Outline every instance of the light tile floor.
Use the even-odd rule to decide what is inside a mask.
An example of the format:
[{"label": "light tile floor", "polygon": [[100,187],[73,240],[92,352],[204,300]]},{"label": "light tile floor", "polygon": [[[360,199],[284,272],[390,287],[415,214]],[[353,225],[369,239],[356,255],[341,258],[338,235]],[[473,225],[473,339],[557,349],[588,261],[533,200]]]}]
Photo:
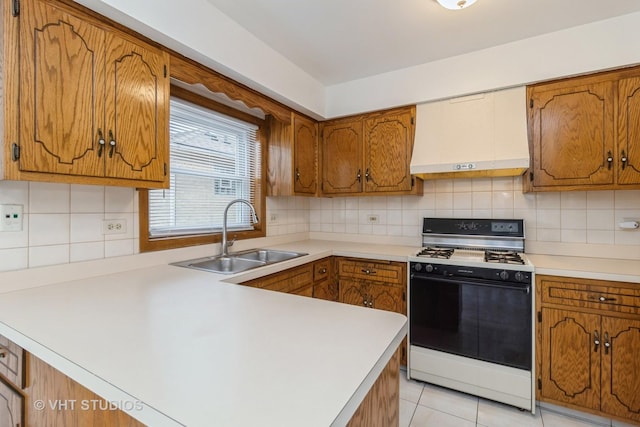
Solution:
[{"label": "light tile floor", "polygon": [[400,427],[597,427],[607,426],[612,427],[632,427],[632,425],[611,420],[576,411],[569,411],[562,408],[545,405],[541,408],[537,407],[535,415],[510,406],[418,381],[407,379],[404,368],[401,372],[400,387]]}]

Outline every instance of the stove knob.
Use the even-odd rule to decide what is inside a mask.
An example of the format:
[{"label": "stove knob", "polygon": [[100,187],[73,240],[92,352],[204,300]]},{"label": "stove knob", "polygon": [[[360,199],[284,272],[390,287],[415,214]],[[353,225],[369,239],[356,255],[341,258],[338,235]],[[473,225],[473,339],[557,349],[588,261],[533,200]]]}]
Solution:
[{"label": "stove knob", "polygon": [[422,270],[422,264],[418,263],[414,265],[414,270],[419,272],[420,271]]},{"label": "stove knob", "polygon": [[499,277],[503,280],[508,280],[509,278],[509,273],[505,270],[503,270],[503,271],[499,273]]},{"label": "stove knob", "polygon": [[434,268],[433,265],[429,264],[428,263],[425,267],[425,271],[428,273],[429,273],[433,272]]},{"label": "stove knob", "polygon": [[526,278],[524,273],[518,271],[518,272],[515,273],[515,280],[518,281],[522,281]]}]

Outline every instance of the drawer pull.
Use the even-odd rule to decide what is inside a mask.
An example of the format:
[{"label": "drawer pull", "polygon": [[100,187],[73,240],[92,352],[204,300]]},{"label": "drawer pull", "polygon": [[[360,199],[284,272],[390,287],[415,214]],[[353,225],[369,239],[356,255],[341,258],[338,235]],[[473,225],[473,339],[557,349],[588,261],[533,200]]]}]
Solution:
[{"label": "drawer pull", "polygon": [[599,335],[597,330],[595,331],[594,332],[594,352],[598,352],[600,341]]},{"label": "drawer pull", "polygon": [[600,296],[591,296],[588,298],[592,299],[597,300],[601,302],[612,302],[616,301],[616,298]]},{"label": "drawer pull", "polygon": [[320,274],[324,274],[327,273],[327,268],[321,268],[319,271]]},{"label": "drawer pull", "polygon": [[609,333],[605,332],[604,337],[605,337],[605,341],[604,345],[605,349],[605,354],[607,354],[609,353],[609,349],[611,346],[608,334]]},{"label": "drawer pull", "polygon": [[361,271],[366,274],[369,275],[375,275],[376,273],[376,271],[368,269],[362,269]]}]

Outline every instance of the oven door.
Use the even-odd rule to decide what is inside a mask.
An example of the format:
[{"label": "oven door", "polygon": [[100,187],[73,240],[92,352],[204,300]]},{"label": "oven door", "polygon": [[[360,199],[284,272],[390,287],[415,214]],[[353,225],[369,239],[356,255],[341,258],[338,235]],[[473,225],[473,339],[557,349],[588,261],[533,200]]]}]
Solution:
[{"label": "oven door", "polygon": [[410,282],[410,344],[485,361],[527,370],[531,370],[532,339],[531,288],[529,284],[506,284],[499,282],[467,278],[456,278],[413,273]]}]

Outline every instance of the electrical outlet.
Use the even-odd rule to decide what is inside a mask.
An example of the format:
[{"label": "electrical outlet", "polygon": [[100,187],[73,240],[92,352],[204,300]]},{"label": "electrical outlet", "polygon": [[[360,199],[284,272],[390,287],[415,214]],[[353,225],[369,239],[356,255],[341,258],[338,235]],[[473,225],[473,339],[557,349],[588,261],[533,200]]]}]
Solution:
[{"label": "electrical outlet", "polygon": [[103,235],[118,234],[125,234],[127,231],[127,224],[126,219],[108,219],[103,221]]},{"label": "electrical outlet", "polygon": [[23,205],[11,205],[8,204],[4,205],[0,205],[0,232],[18,232],[22,231],[23,217]]},{"label": "electrical outlet", "polygon": [[379,222],[379,216],[375,214],[369,214],[367,217],[367,222],[371,224],[378,224]]},{"label": "electrical outlet", "polygon": [[272,224],[274,224],[278,222],[278,215],[274,213],[270,214],[269,222]]}]

